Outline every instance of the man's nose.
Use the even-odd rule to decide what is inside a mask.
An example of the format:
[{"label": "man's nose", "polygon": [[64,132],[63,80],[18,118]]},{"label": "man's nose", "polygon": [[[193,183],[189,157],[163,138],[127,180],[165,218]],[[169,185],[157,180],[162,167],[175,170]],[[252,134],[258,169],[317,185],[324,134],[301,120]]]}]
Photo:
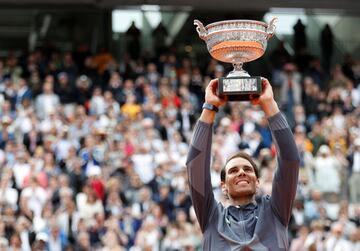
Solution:
[{"label": "man's nose", "polygon": [[241,167],[238,172],[238,176],[245,176],[245,172]]}]

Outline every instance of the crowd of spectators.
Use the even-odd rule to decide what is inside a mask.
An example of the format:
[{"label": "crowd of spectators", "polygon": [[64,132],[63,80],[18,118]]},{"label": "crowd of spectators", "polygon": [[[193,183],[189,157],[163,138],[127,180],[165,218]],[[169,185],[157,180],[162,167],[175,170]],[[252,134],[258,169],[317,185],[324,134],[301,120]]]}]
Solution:
[{"label": "crowd of spectators", "polygon": [[[37,51],[16,56],[10,52],[0,63],[0,251],[61,250],[111,250],[150,251],[201,250],[202,235],[196,220],[189,195],[185,168],[186,156],[193,126],[199,114],[203,100],[203,89],[211,79],[226,74],[222,65],[209,59],[206,69],[199,67],[196,61],[170,53],[165,53],[152,60],[145,56],[135,60],[125,57],[118,61],[105,49],[94,55],[89,53],[36,50]],[[292,251],[310,250],[327,251],[360,251],[360,62],[349,58],[333,67],[330,73],[322,70],[319,58],[310,57],[300,70],[297,59],[289,58],[272,66],[272,83],[278,102],[292,127],[301,157],[301,168],[298,189],[289,230]],[[275,150],[265,117],[261,110],[245,102],[230,102],[218,113],[215,128],[211,174],[214,193],[217,200],[224,201],[220,187],[220,170],[227,156],[241,149],[255,157],[261,168],[260,193],[270,193],[273,174],[276,166]]]}]

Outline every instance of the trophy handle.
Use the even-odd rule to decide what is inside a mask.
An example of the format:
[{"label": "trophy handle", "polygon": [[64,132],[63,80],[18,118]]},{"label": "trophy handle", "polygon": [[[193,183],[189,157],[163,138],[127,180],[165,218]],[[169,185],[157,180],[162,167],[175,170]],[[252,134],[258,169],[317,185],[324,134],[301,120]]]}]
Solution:
[{"label": "trophy handle", "polygon": [[196,28],[196,29],[198,33],[200,38],[204,40],[205,40],[205,38],[207,35],[207,31],[203,24],[198,20],[194,20],[194,25],[198,26]]},{"label": "trophy handle", "polygon": [[275,33],[276,25],[278,21],[278,18],[276,17],[274,18],[270,21],[269,27],[268,25],[267,30],[267,39],[271,38],[274,34]]}]

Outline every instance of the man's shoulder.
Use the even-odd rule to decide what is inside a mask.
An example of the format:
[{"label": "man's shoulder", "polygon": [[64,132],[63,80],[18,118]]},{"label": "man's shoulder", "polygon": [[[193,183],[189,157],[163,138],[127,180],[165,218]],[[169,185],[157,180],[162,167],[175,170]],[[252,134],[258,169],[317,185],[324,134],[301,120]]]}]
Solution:
[{"label": "man's shoulder", "polygon": [[263,194],[265,195],[257,195],[255,196],[255,200],[257,204],[268,203],[270,202],[271,198],[271,196],[267,194]]}]

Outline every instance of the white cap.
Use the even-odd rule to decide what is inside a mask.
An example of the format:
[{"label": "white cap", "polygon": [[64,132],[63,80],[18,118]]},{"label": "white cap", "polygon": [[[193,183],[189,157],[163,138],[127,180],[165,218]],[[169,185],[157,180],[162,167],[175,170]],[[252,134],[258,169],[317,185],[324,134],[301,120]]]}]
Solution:
[{"label": "white cap", "polygon": [[88,177],[92,176],[96,176],[101,175],[101,168],[97,165],[88,165],[86,171],[86,173]]},{"label": "white cap", "polygon": [[329,154],[330,153],[330,149],[329,146],[325,145],[321,145],[319,149],[319,153],[322,154]]},{"label": "white cap", "polygon": [[231,119],[227,117],[225,117],[221,119],[220,125],[225,127],[230,126],[231,122]]},{"label": "white cap", "polygon": [[46,233],[42,232],[38,233],[36,236],[36,240],[40,240],[46,242],[48,241],[49,237]]},{"label": "white cap", "polygon": [[0,247],[8,247],[9,243],[7,239],[3,237],[0,237]]}]

